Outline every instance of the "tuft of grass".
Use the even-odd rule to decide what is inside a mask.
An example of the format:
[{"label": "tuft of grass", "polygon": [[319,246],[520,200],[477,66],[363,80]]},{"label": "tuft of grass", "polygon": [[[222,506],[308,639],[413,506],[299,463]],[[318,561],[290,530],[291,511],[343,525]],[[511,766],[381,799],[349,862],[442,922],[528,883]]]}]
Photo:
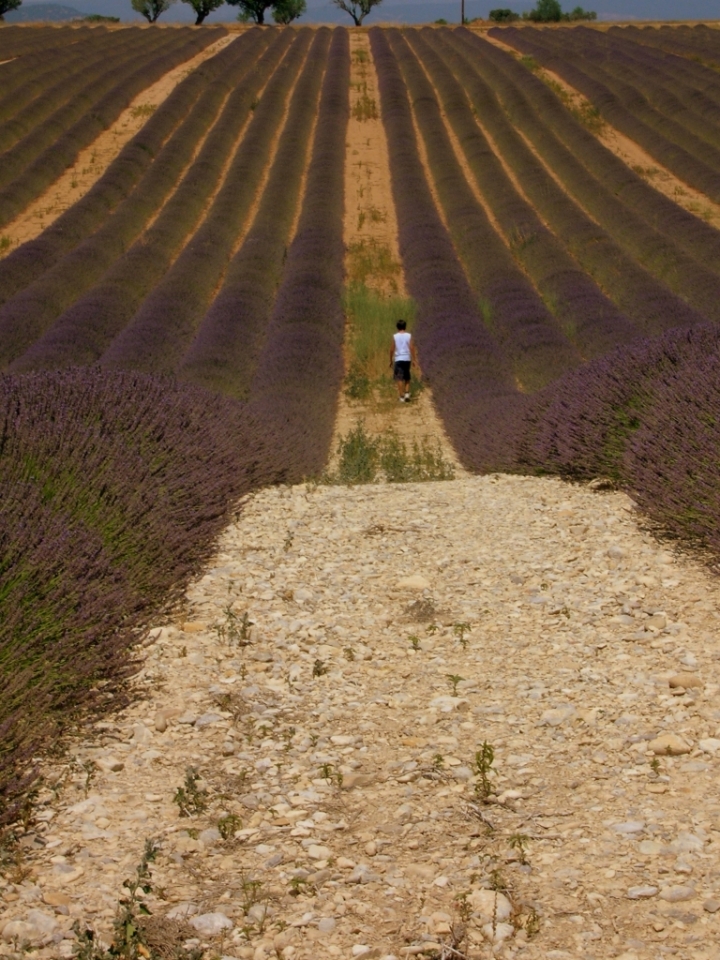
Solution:
[{"label": "tuft of grass", "polygon": [[[377,380],[388,376],[390,343],[398,320],[406,320],[410,329],[415,318],[416,309],[415,302],[408,297],[389,296],[385,297],[371,289],[363,282],[352,283],[345,291],[345,314],[350,324],[349,344],[353,359],[351,370],[355,367],[371,380]],[[369,260],[373,261],[375,249],[370,243],[365,249]],[[377,271],[363,268],[366,276],[372,273],[377,276]]]},{"label": "tuft of grass", "polygon": [[414,440],[410,449],[394,430],[381,437],[373,437],[368,434],[362,421],[358,421],[350,433],[340,439],[338,448],[339,458],[336,474],[325,477],[327,483],[352,485],[374,482],[382,478],[391,483],[423,482],[454,479],[454,470],[452,464],[445,460],[438,442],[433,443],[426,438]]},{"label": "tuft of grass", "polygon": [[368,95],[367,92],[363,92],[355,103],[352,108],[352,114],[353,118],[361,122],[365,121],[378,119],[379,115],[376,100]]},{"label": "tuft of grass", "polygon": [[328,668],[326,664],[321,659],[316,659],[313,666],[312,677],[318,677],[326,675],[328,672]]},{"label": "tuft of grass", "polygon": [[217,828],[221,836],[225,840],[230,839],[236,831],[242,828],[242,821],[236,814],[227,814],[218,819]]},{"label": "tuft of grass", "polygon": [[464,650],[467,647],[468,641],[465,634],[471,632],[471,625],[465,622],[457,622],[453,624],[453,632],[458,639]]},{"label": "tuft of grass", "polygon": [[224,619],[215,624],[213,628],[217,635],[220,642],[226,642],[232,646],[244,647],[249,645],[251,641],[251,632],[252,626],[247,611],[241,615],[234,611],[230,602],[224,609]]},{"label": "tuft of grass", "polygon": [[508,840],[508,845],[517,853],[519,861],[522,865],[527,865],[527,849],[530,839],[527,835],[520,833],[513,833]]},{"label": "tuft of grass", "polygon": [[377,475],[379,456],[377,440],[369,436],[366,432],[363,424],[360,420],[347,436],[341,438],[339,442],[339,462],[337,472],[331,480],[336,483],[350,485],[373,482]]},{"label": "tuft of grass", "polygon": [[363,401],[370,399],[373,392],[373,383],[370,378],[360,365],[356,359],[346,375],[344,382],[344,391],[347,397],[352,400]]},{"label": "tuft of grass", "polygon": [[380,467],[387,481],[392,483],[437,481],[454,479],[454,470],[453,465],[443,458],[439,441],[434,444],[426,438],[413,441],[410,452],[404,441],[394,432],[389,432],[380,442]]},{"label": "tuft of grass", "polygon": [[598,109],[588,102],[584,102],[579,106],[572,109],[574,116],[592,133],[599,136],[604,130],[606,124]]},{"label": "tuft of grass", "polygon": [[143,105],[139,105],[131,109],[130,113],[132,118],[135,119],[146,118],[152,115],[157,110],[157,105],[153,104],[145,104]]},{"label": "tuft of grass", "polygon": [[364,238],[349,245],[347,259],[349,287],[367,284],[368,280],[382,281],[387,282],[392,288],[397,289],[397,278],[401,271],[401,264],[393,258],[390,248],[374,238]]}]

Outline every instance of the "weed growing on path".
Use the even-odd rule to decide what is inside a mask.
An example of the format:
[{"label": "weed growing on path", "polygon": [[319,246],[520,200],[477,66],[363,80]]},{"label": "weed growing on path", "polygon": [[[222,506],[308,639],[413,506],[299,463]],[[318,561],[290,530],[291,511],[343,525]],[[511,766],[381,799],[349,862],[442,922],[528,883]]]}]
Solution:
[{"label": "weed growing on path", "polygon": [[187,948],[183,945],[191,930],[180,923],[152,917],[144,898],[153,891],[150,866],[159,851],[159,845],[154,839],[146,839],[144,852],[133,878],[124,882],[127,895],[120,900],[113,928],[113,939],[107,950],[97,939],[93,929],[76,922],[73,928],[78,938],[75,960],[143,960],[171,957],[175,960],[199,960],[203,953],[202,948]]},{"label": "weed growing on path", "polygon": [[234,610],[229,602],[224,609],[223,614],[224,619],[218,622],[213,628],[217,635],[220,642],[240,647],[248,646],[251,641],[251,629],[252,625],[247,611],[240,615]]},{"label": "weed growing on path", "polygon": [[469,642],[465,634],[471,631],[470,624],[463,622],[457,622],[453,624],[453,633],[457,638],[463,649],[466,649]]},{"label": "weed growing on path", "polygon": [[495,771],[493,767],[494,757],[494,748],[485,740],[480,749],[476,752],[473,766],[476,773],[479,778],[475,785],[475,792],[477,797],[484,801],[488,800],[492,791],[492,784],[490,778],[490,774]]},{"label": "weed growing on path", "polygon": [[527,848],[530,838],[526,835],[519,833],[513,833],[508,840],[508,845],[517,853],[519,862],[525,866],[528,862],[526,854]]},{"label": "weed growing on path", "polygon": [[355,427],[345,436],[340,439],[338,447],[339,459],[336,474],[325,476],[325,482],[350,485],[375,482],[382,479],[392,483],[424,482],[454,479],[454,468],[443,456],[439,442],[433,443],[426,438],[414,440],[410,448],[393,430],[382,437],[372,437],[366,431],[362,421],[358,421]]},{"label": "weed growing on path", "polygon": [[328,668],[324,661],[316,659],[313,666],[312,675],[315,678],[323,676],[328,673]]},{"label": "weed growing on path", "polygon": [[207,809],[208,799],[208,791],[197,786],[201,778],[195,768],[189,767],[186,772],[185,783],[176,790],[173,800],[179,807],[179,816],[188,817],[202,813]]}]

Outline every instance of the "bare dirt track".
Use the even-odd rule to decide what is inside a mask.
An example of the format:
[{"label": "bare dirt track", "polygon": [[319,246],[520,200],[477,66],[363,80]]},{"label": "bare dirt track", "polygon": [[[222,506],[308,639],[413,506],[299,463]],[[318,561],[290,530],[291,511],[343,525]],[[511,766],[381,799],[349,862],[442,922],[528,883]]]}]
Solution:
[{"label": "bare dirt track", "polygon": [[8,253],[17,246],[36,237],[66,210],[86,194],[128,142],[143,126],[151,112],[167,98],[180,81],[200,64],[215,54],[234,39],[232,34],[212,44],[195,57],[172,70],[138,96],[111,127],[101,134],[91,146],[81,152],[75,165],[67,170],[44,194],[28,206],[24,212],[2,230],[2,237],[9,240],[10,244],[0,248],[0,256]]}]

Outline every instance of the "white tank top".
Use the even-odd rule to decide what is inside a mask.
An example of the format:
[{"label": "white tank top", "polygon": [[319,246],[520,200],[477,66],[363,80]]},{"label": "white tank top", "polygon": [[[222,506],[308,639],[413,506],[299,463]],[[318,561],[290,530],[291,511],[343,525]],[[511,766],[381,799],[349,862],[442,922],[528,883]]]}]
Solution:
[{"label": "white tank top", "polygon": [[411,334],[407,332],[399,332],[394,334],[395,351],[394,356],[394,361],[411,361],[411,352],[410,348]]}]

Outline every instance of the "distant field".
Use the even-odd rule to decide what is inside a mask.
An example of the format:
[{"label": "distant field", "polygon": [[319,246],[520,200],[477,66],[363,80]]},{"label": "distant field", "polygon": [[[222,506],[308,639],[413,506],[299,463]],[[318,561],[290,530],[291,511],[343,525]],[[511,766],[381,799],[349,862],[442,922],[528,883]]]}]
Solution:
[{"label": "distant field", "polygon": [[[718,549],[720,384],[720,29],[701,26],[369,30],[352,50],[345,28],[253,28],[230,34],[221,28],[2,27],[0,33],[0,353],[3,430],[0,441],[0,594],[9,613],[0,627],[0,666],[6,693],[0,706],[0,822],[15,814],[34,752],[85,708],[120,701],[128,648],[149,616],[173,599],[204,558],[242,495],[262,484],[320,477],[327,463],[346,369],[346,307],[402,291],[409,294],[422,367],[446,431],[467,470],[552,472],[577,480],[601,475],[623,485],[671,533]],[[370,205],[350,211],[345,185],[362,180],[391,198],[394,254],[371,231],[388,215]],[[381,139],[359,163],[363,123],[373,121]],[[357,148],[346,148],[349,122]]]}]

